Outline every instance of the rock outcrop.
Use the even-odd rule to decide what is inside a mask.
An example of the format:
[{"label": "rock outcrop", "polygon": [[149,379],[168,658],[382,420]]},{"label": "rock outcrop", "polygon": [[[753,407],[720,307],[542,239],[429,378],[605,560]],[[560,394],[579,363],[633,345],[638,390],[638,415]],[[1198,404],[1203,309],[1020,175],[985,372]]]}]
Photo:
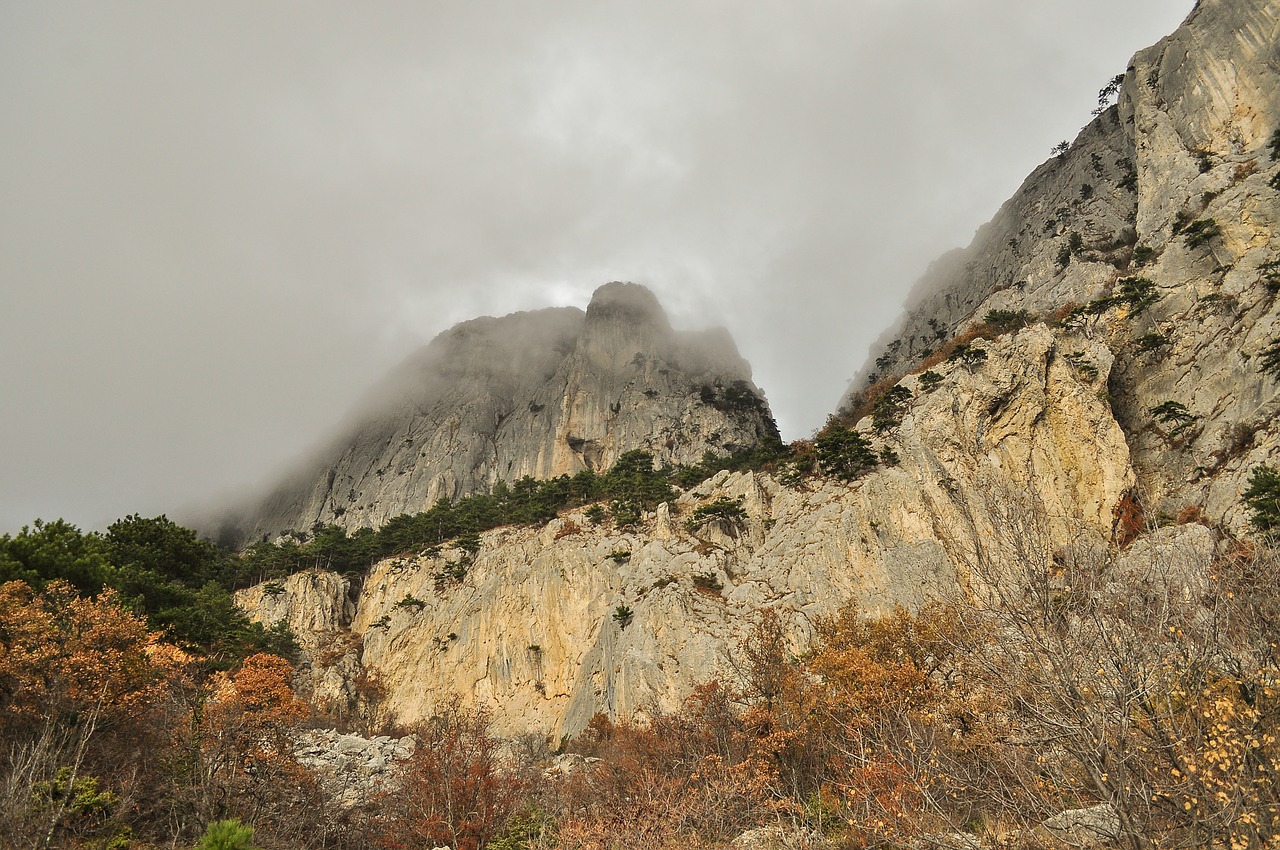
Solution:
[{"label": "rock outcrop", "polygon": [[[766,474],[722,473],[649,516],[642,528],[624,532],[593,523],[578,509],[540,528],[505,528],[485,533],[476,556],[457,550],[387,559],[374,566],[360,590],[347,645],[360,645],[360,664],[387,688],[385,707],[401,721],[419,720],[454,693],[492,710],[502,732],[576,733],[599,711],[618,716],[676,708],[694,686],[713,678],[732,678],[738,650],[764,609],[776,610],[800,646],[811,635],[813,621],[852,599],[870,613],[889,611],[895,603],[913,607],[934,596],[979,593],[986,565],[1036,549],[1044,557],[1063,547],[1110,540],[1116,509],[1132,484],[1127,443],[1100,394],[1111,360],[1104,346],[1071,340],[1066,352],[1087,344],[1097,370],[1082,376],[1052,332],[1039,325],[991,344],[983,368],[942,367],[943,382],[929,391],[919,387],[898,429],[882,438],[863,425],[869,439],[894,449],[900,461],[852,484],[822,479],[789,486]],[[269,600],[260,585],[237,598],[257,619],[302,624],[306,611],[325,610],[322,621],[347,616],[345,588],[333,579],[293,577]],[[747,520],[687,528],[695,507],[718,498],[742,498]],[[309,688],[334,699],[342,695],[325,684],[331,675],[310,652]],[[321,586],[331,589],[327,600],[312,593]],[[323,635],[316,646],[340,643]]]},{"label": "rock outcrop", "polygon": [[[809,641],[816,620],[851,602],[870,615],[940,596],[976,598],[1007,565],[1031,561],[1045,568],[1105,551],[1103,582],[1120,582],[1152,560],[1177,566],[1192,588],[1224,550],[1221,534],[1248,530],[1239,492],[1257,464],[1280,462],[1280,381],[1260,355],[1280,339],[1280,5],[1239,0],[1202,0],[1179,32],[1133,58],[1115,105],[1086,127],[1069,150],[1037,169],[969,248],[941,260],[912,297],[908,313],[873,368],[901,401],[893,422],[850,422],[887,462],[854,481],[722,472],[623,531],[592,523],[581,508],[538,528],[505,527],[482,534],[479,552],[409,553],[374,565],[348,607],[348,590],[329,578],[293,578],[269,599],[261,586],[237,597],[255,618],[311,629],[309,687],[336,704],[357,698],[339,686],[355,669],[385,687],[384,706],[405,722],[425,716],[454,694],[493,710],[500,730],[572,735],[598,711],[622,717],[675,708],[698,683],[736,677],[738,649],[764,610],[775,610],[798,651]],[[392,512],[508,477],[553,475],[606,464],[626,448],[646,447],[667,463],[750,442],[768,431],[767,414],[730,344],[674,334],[644,291],[614,284],[600,291],[579,326],[568,312],[536,319],[559,356],[521,358],[518,368],[544,377],[530,393],[495,390],[516,367],[489,366],[515,356],[497,319],[453,332],[483,334],[489,353],[432,386],[458,388],[447,415],[424,403],[370,431],[366,453],[332,465],[292,524],[338,518],[333,494],[382,470],[399,483],[349,497],[345,522],[374,523]],[[740,498],[747,518],[689,527],[698,505]],[[467,347],[444,338],[426,357],[437,376]],[[414,466],[403,447],[408,438],[442,457],[439,467]],[[974,357],[921,362],[961,334]],[[331,633],[350,653],[319,660]]]},{"label": "rock outcrop", "polygon": [[467,321],[438,336],[359,406],[359,418],[341,439],[259,505],[226,522],[221,538],[234,544],[273,538],[292,530],[306,532],[317,523],[376,528],[398,514],[424,511],[437,501],[488,491],[498,481],[512,482],[526,476],[543,479],[588,469],[604,470],[627,450],[646,449],[665,465],[697,462],[709,450],[723,455],[778,435],[762,393],[751,381],[750,369],[725,331],[675,332],[653,294],[640,285],[610,282],[596,291],[586,312],[564,308]]},{"label": "rock outcrop", "polygon": [[[1251,468],[1276,456],[1280,381],[1259,369],[1258,354],[1280,336],[1276,291],[1280,283],[1280,191],[1277,187],[1280,117],[1280,5],[1239,0],[1203,0],[1176,33],[1133,57],[1119,91],[1119,102],[1087,125],[1067,151],[1038,168],[967,249],[949,254],[914,288],[905,317],[885,338],[864,376],[882,379],[918,370],[920,361],[957,334],[975,329],[992,311],[1023,312],[1064,321],[1107,345],[1117,357],[1107,390],[1131,448],[1143,498],[1153,514],[1173,514],[1195,504],[1236,532],[1246,527],[1238,495]],[[1150,282],[1149,304],[1116,298],[1126,278]],[[1188,426],[1160,421],[1152,410],[1171,402],[1186,409]],[[1097,309],[1072,316],[1070,308],[1089,304]],[[841,406],[856,407],[855,392]]]}]

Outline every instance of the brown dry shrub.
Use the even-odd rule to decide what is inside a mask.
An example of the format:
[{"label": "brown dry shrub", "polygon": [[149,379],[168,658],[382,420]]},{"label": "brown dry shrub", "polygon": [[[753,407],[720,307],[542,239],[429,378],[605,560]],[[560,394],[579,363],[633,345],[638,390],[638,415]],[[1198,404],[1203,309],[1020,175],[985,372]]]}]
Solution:
[{"label": "brown dry shrub", "polygon": [[1257,160],[1254,158],[1238,164],[1236,166],[1233,173],[1232,180],[1233,184],[1241,182],[1257,170]]},{"label": "brown dry shrub", "polygon": [[1045,321],[1049,326],[1054,327],[1062,325],[1066,319],[1079,305],[1074,301],[1068,301],[1057,308],[1046,316]]},{"label": "brown dry shrub", "polygon": [[1200,505],[1196,504],[1190,504],[1181,508],[1176,515],[1176,522],[1180,525],[1193,524],[1210,525],[1209,521]]},{"label": "brown dry shrub", "polygon": [[1118,546],[1123,549],[1129,546],[1146,527],[1146,517],[1144,508],[1134,492],[1129,490],[1120,499],[1113,511],[1113,538]]},{"label": "brown dry shrub", "polygon": [[572,520],[565,520],[564,523],[554,536],[554,540],[559,540],[566,537],[580,533],[582,529],[577,523]]}]

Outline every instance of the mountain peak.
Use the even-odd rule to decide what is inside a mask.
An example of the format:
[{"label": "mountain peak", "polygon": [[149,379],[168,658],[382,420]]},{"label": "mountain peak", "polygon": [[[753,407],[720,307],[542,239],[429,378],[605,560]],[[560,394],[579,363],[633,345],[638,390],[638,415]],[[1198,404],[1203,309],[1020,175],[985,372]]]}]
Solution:
[{"label": "mountain peak", "polygon": [[[362,404],[346,433],[262,502],[228,525],[224,540],[239,544],[331,522],[350,529],[380,526],[396,515],[424,511],[437,501],[486,492],[494,485],[528,476],[539,479],[609,467],[621,454],[634,449],[650,450],[659,464],[695,463],[707,452],[727,454],[777,436],[763,393],[750,383],[750,369],[723,330],[675,333],[655,295],[642,285],[615,282],[598,287],[585,313],[573,307],[467,321],[444,332],[411,358]],[[756,402],[728,404],[725,387],[739,403],[749,394]]]}]

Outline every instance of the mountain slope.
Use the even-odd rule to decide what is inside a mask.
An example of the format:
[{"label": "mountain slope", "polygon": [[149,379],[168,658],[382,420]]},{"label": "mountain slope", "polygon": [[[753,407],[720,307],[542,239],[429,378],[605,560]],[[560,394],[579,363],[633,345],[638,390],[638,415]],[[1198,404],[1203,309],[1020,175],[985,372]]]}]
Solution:
[{"label": "mountain slope", "polygon": [[[815,620],[851,600],[869,615],[937,596],[979,600],[1001,573],[1021,565],[1054,582],[1068,564],[1088,563],[1117,583],[1146,563],[1205,573],[1249,527],[1240,494],[1253,468],[1280,462],[1280,374],[1262,367],[1262,353],[1280,344],[1280,5],[1239,0],[1203,0],[1178,32],[1135,57],[1114,106],[1085,128],[1068,151],[1037,169],[969,248],[941,261],[918,287],[911,308],[877,360],[878,386],[843,400],[845,418],[881,460],[851,480],[759,472],[719,475],[624,532],[591,523],[585,512],[573,512],[540,529],[505,529],[484,533],[479,550],[412,553],[377,564],[359,587],[356,611],[332,620],[352,641],[348,662],[379,674],[388,687],[387,706],[406,720],[423,716],[454,693],[495,710],[503,729],[575,732],[598,710],[617,716],[673,707],[702,680],[735,676],[734,657],[762,609],[777,611],[797,652],[809,642]],[[306,610],[344,605],[345,593],[315,594],[296,576],[281,594],[251,588],[240,601],[260,619],[304,624]],[[746,519],[687,525],[699,506],[741,497]],[[352,705],[350,687],[316,667],[310,679],[322,703]],[[611,347],[603,374],[625,369],[626,347]],[[882,398],[894,399],[892,416],[866,416]],[[304,629],[303,639],[316,649],[333,635]]]},{"label": "mountain slope", "polygon": [[609,467],[624,451],[645,448],[662,464],[696,463],[706,451],[728,453],[778,436],[765,400],[750,380],[750,369],[725,331],[675,332],[653,294],[637,284],[611,283],[597,289],[585,313],[570,307],[467,321],[443,333],[407,362],[373,394],[349,432],[265,500],[227,523],[221,538],[236,545],[330,522],[347,528],[378,527],[397,514],[421,512],[439,501],[488,491],[494,484],[527,476],[540,479]]}]

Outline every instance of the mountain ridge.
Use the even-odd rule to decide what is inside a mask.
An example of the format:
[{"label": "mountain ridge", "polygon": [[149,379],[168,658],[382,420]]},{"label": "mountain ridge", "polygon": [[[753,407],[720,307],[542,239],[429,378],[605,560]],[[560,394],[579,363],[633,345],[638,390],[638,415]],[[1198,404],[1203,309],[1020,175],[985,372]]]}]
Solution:
[{"label": "mountain ridge", "polygon": [[445,331],[391,374],[349,421],[347,431],[258,504],[247,506],[223,521],[219,538],[235,546],[331,523],[349,529],[380,526],[395,515],[424,511],[436,502],[486,492],[500,481],[511,483],[526,476],[540,479],[606,469],[626,451],[644,448],[662,465],[695,464],[705,452],[730,453],[779,436],[762,392],[751,381],[751,371],[724,330],[675,332],[653,294],[640,285],[615,282],[597,288],[587,309],[561,308],[470,320]]}]

